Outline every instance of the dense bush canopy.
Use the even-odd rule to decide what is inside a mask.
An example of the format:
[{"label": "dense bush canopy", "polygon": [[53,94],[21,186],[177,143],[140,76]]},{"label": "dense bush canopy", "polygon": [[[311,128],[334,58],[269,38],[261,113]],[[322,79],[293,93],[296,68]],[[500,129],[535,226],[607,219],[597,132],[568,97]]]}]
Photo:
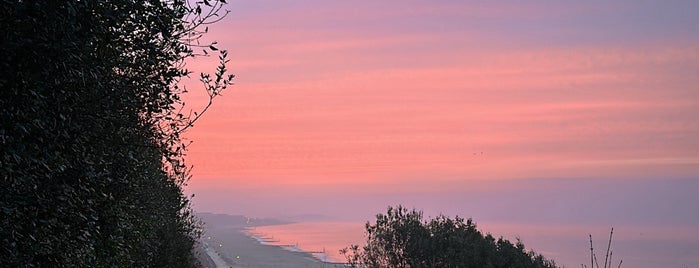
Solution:
[{"label": "dense bush canopy", "polygon": [[453,219],[443,216],[427,221],[423,221],[422,213],[415,210],[409,211],[400,206],[395,208],[389,207],[387,213],[377,215],[375,224],[366,223],[366,245],[362,246],[354,245],[340,251],[346,256],[349,264],[353,267],[443,267],[480,268],[552,268],[556,267],[555,263],[532,251],[526,252],[523,244],[519,240],[514,244],[502,238],[496,239],[489,234],[484,236],[470,219],[464,222],[464,219],[457,217]]},{"label": "dense bush canopy", "polygon": [[[189,177],[183,159],[185,147],[179,135],[192,124],[192,119],[179,112],[183,104],[179,96],[185,90],[177,86],[178,81],[190,73],[183,67],[184,59],[195,56],[196,42],[203,32],[198,30],[211,15],[206,11],[218,12],[222,1],[193,6],[184,1],[141,1],[114,0],[110,1],[2,1],[0,8],[0,110],[0,241],[0,267],[38,266],[137,267],[168,267],[193,266],[196,262],[191,252],[199,229],[181,187]],[[213,78],[202,74],[207,92],[213,97],[231,83],[232,76],[225,76],[226,70],[222,64]],[[224,52],[220,63],[226,61]]]}]

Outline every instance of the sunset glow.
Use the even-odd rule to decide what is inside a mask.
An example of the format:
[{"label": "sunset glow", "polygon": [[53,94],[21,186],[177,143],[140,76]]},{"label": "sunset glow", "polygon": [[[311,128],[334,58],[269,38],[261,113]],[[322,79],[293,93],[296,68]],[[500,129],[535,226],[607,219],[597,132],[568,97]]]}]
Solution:
[{"label": "sunset glow", "polygon": [[[528,1],[526,5],[518,1],[233,1],[228,17],[210,30],[210,38],[229,50],[236,82],[186,136],[193,141],[187,159],[194,168],[188,190],[196,195],[192,202],[198,210],[247,215],[349,221],[359,225],[391,205],[401,204],[423,210],[428,215],[446,214],[474,218],[485,229],[513,238],[519,237],[569,267],[585,262],[587,233],[603,236],[610,226],[617,227],[625,266],[646,267],[698,265],[699,246],[694,239],[699,235],[696,194],[699,190],[699,32],[699,3],[692,1]],[[212,70],[216,59],[202,58],[188,66],[195,70]],[[205,96],[193,89],[188,98],[189,103],[205,104]],[[288,234],[291,227],[279,226],[278,235]],[[546,232],[565,229],[566,237]],[[327,230],[305,229],[309,232],[334,233]],[[312,235],[303,232],[292,239]]]},{"label": "sunset glow", "polygon": [[[669,6],[559,3],[554,5],[541,4],[524,7],[512,4],[439,2],[392,2],[347,4],[318,2],[303,4],[283,1],[233,2],[229,17],[213,29],[210,37],[231,51],[232,69],[237,75],[236,86],[217,100],[213,108],[188,136],[194,143],[188,156],[199,186],[214,178],[224,178],[229,184],[325,184],[353,182],[399,181],[410,177],[468,179],[596,177],[649,178],[690,177],[699,173],[699,55],[696,19],[690,19],[681,5]],[[193,64],[195,69],[205,68],[206,59]]]}]

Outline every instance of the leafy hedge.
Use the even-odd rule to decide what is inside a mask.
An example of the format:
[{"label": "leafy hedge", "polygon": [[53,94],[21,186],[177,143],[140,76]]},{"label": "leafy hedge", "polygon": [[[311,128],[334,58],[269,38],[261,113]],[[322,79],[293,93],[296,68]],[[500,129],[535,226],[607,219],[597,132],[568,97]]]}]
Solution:
[{"label": "leafy hedge", "polygon": [[[189,178],[184,160],[185,145],[179,136],[194,120],[179,113],[182,103],[178,95],[184,91],[176,83],[190,72],[183,67],[184,60],[195,55],[193,42],[203,33],[197,29],[209,18],[205,10],[219,11],[223,1],[192,7],[184,1],[116,1],[2,1],[0,8],[0,91],[0,147],[0,267],[82,266],[97,267],[165,267],[196,266],[196,261],[191,252],[199,231],[181,187]],[[231,83],[232,76],[224,76],[226,70],[223,64],[216,73],[217,81],[208,81],[206,88],[212,98]],[[220,63],[226,63],[224,52]]]}]

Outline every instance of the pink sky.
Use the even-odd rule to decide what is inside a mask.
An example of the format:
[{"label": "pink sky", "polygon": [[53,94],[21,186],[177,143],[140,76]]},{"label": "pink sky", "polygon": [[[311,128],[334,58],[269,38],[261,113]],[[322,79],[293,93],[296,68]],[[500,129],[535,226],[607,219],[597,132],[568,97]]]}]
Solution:
[{"label": "pink sky", "polygon": [[[438,1],[429,3],[396,1],[351,3],[268,1],[235,1],[227,7],[233,12],[213,29],[209,37],[231,52],[231,69],[237,76],[237,82],[187,136],[194,141],[187,160],[194,165],[195,184],[211,186],[223,178],[227,185],[254,184],[325,184],[356,182],[398,181],[416,177],[464,180],[481,179],[594,177],[599,178],[697,177],[699,170],[699,38],[696,32],[699,19],[681,18],[682,5],[659,8],[650,4],[645,6],[560,4],[546,5],[485,4]],[[189,66],[213,68],[206,58]],[[652,11],[656,17],[636,18]],[[190,96],[193,102],[204,101],[196,96]],[[678,22],[666,17],[679,16]]]},{"label": "pink sky", "polygon": [[[343,220],[368,220],[389,205],[401,204],[425,210],[427,214],[456,214],[479,221],[548,226],[619,226],[621,231],[654,228],[677,228],[690,238],[699,234],[699,206],[699,52],[699,1],[527,1],[527,6],[518,1],[339,1],[243,0],[230,3],[230,16],[211,28],[209,38],[231,53],[230,69],[236,74],[236,85],[226,92],[186,137],[194,141],[186,159],[194,168],[188,191],[195,193],[194,206],[199,210],[258,216],[324,215]],[[188,65],[196,70],[214,70],[214,59],[203,58]],[[192,85],[187,104],[201,105],[206,99]]]},{"label": "pink sky", "polygon": [[[195,142],[189,147],[188,164],[195,166],[189,190],[200,195],[195,201],[204,211],[221,209],[206,205],[227,200],[213,197],[222,192],[265,191],[265,195],[249,196],[250,201],[288,193],[289,188],[308,195],[347,188],[357,193],[440,193],[501,180],[555,179],[630,180],[698,179],[699,169],[699,19],[691,10],[699,10],[699,3],[620,1],[610,4],[605,1],[580,3],[576,1],[534,2],[527,6],[511,2],[488,3],[455,1],[363,1],[343,3],[332,1],[232,1],[229,16],[210,28],[209,38],[230,52],[230,70],[237,75],[236,84],[215,101],[214,106],[186,136]],[[194,107],[207,101],[192,83],[186,101]],[[214,70],[214,57],[188,63],[193,70]],[[256,201],[240,211],[275,211],[258,207]]]}]

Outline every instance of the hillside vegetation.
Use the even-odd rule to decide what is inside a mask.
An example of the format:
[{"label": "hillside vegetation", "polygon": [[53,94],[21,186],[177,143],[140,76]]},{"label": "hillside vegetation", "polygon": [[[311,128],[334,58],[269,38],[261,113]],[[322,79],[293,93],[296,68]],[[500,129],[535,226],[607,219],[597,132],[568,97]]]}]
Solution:
[{"label": "hillside vegetation", "polygon": [[[185,113],[180,96],[185,90],[176,84],[190,73],[184,66],[184,60],[201,52],[197,41],[224,1],[207,1],[192,7],[185,1],[2,1],[0,8],[0,71],[0,107],[2,111],[0,123],[0,267],[184,267],[197,265],[191,251],[200,230],[181,188],[190,177],[184,161],[185,143],[179,136],[198,118]],[[221,65],[213,75],[200,75],[205,88],[212,98],[229,85],[233,77],[226,74],[224,52],[220,54]],[[202,48],[217,50],[207,45]]]}]

